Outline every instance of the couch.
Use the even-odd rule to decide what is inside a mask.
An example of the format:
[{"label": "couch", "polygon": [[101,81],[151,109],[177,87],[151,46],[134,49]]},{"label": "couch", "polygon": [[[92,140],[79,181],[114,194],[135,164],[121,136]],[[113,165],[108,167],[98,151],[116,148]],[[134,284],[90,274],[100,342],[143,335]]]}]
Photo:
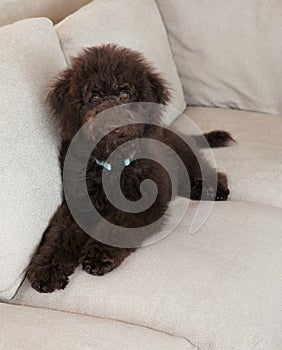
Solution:
[{"label": "couch", "polygon": [[[282,195],[282,108],[281,21],[282,5],[274,0],[265,3],[254,0],[233,3],[217,0],[211,3],[179,0],[94,0],[56,25],[46,18],[30,18],[0,28],[0,94],[1,152],[0,309],[0,348],[6,349],[123,349],[280,350],[282,346]],[[188,206],[187,212],[168,237],[135,252],[116,270],[102,277],[90,276],[78,268],[72,276],[66,289],[49,294],[40,294],[31,288],[25,277],[27,265],[40,240],[50,217],[60,202],[61,181],[57,158],[59,138],[44,102],[50,81],[84,47],[105,43],[112,42],[141,51],[163,74],[172,87],[171,107],[176,113],[165,121],[190,134],[192,123],[204,132],[214,129],[228,130],[237,141],[233,146],[212,150],[217,167],[228,174],[231,193],[228,202],[215,202],[207,219],[196,232],[190,232],[191,224],[197,213],[199,202],[177,197],[170,206],[170,221],[178,221],[178,213]]]}]

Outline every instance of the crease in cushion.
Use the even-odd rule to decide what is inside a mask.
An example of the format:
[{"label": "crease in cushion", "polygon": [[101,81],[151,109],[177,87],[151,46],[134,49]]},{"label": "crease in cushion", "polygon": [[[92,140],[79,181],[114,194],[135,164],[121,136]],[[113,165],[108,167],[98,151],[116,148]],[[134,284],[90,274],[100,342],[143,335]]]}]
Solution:
[{"label": "crease in cushion", "polygon": [[158,349],[167,350],[190,350],[195,349],[186,340],[153,330],[146,328],[112,320],[86,316],[77,314],[60,312],[38,308],[34,308],[4,304],[0,304],[0,311],[1,315],[0,322],[1,333],[0,338],[2,348],[15,350],[32,349],[50,350],[51,349],[69,349],[67,350],[88,349],[110,350],[114,349],[131,350],[144,350],[144,344],[146,344],[146,350],[154,350]]},{"label": "crease in cushion", "polygon": [[183,87],[186,103],[191,106],[204,106],[239,109],[260,112],[268,114],[282,115],[282,43],[281,39],[282,27],[282,2],[278,0],[260,1],[254,0],[230,2],[218,0],[211,2],[203,2],[195,0],[157,0],[158,5],[167,29],[172,51]]},{"label": "crease in cushion", "polygon": [[190,121],[194,122],[200,129],[203,133],[213,130],[220,129],[229,131],[237,143],[227,148],[212,149],[218,168],[228,174],[230,193],[230,200],[239,200],[259,203],[282,208],[282,138],[282,118],[278,116],[267,115],[259,113],[213,108],[209,108],[189,107],[173,124],[183,132],[190,134],[191,125]]},{"label": "crease in cushion", "polygon": [[47,17],[51,19],[54,23],[57,23],[65,17],[90,1],[91,0],[59,0],[61,1],[53,0],[27,1],[18,0],[0,0],[0,26],[3,26],[25,18],[40,17]]},{"label": "crease in cushion", "polygon": [[[108,43],[113,43],[139,51],[150,61],[169,83],[172,89],[172,100],[171,107],[182,113],[186,106],[184,99],[182,88],[177,72],[170,48],[166,31],[156,4],[154,0],[136,0],[132,1],[122,0],[100,0],[92,2],[65,19],[55,27],[68,63],[70,62],[70,57],[75,56],[85,47],[96,46]],[[165,120],[168,124],[174,119],[177,113],[173,112]]]},{"label": "crease in cushion", "polygon": [[51,21],[47,19],[30,19],[0,28],[0,97],[0,140],[1,148],[0,161],[1,167],[0,204],[0,299],[8,299],[13,297],[24,277],[26,269],[33,253],[39,243],[50,218],[60,202],[61,192],[61,183],[58,159],[58,136],[55,130],[45,103],[47,86],[60,69],[64,68],[66,63]]},{"label": "crease in cushion", "polygon": [[[282,222],[281,209],[257,204],[233,201],[215,202],[211,214],[201,229],[194,234],[189,234],[189,227],[198,207],[197,202],[191,201],[187,214],[177,228],[166,238],[150,246],[140,249],[125,260],[121,266],[103,277],[91,276],[78,268],[66,289],[48,295],[39,293],[32,289],[26,280],[12,303],[43,307],[109,318],[147,327],[187,339],[198,348],[202,350],[237,350],[264,349],[280,350],[282,341],[281,334],[282,316],[281,303],[282,241],[281,232]],[[175,213],[182,211],[183,206],[187,206],[187,199],[178,198],[174,201],[172,209]]]}]

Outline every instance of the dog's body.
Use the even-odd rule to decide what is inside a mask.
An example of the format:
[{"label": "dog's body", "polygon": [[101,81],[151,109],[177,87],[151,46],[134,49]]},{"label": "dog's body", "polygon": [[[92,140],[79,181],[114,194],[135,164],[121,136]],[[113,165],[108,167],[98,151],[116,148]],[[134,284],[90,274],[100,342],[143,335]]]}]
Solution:
[{"label": "dog's body", "polygon": [[[74,59],[70,68],[66,69],[56,81],[49,95],[48,100],[62,135],[61,160],[62,171],[69,146],[75,135],[82,125],[90,124],[85,130],[85,136],[92,138],[98,137],[101,130],[92,123],[87,123],[95,120],[96,116],[113,107],[136,102],[148,102],[166,105],[170,96],[166,83],[138,53],[111,45],[86,49],[80,56]],[[153,180],[158,187],[158,194],[150,209],[133,215],[116,208],[108,202],[102,184],[102,172],[111,171],[110,190],[115,194],[118,178],[114,176],[115,171],[107,169],[105,161],[114,149],[125,141],[131,141],[137,138],[147,138],[157,140],[171,147],[178,155],[188,171],[191,183],[191,192],[179,181],[177,190],[178,194],[200,200],[203,190],[203,181],[198,156],[212,174],[216,171],[204,161],[200,153],[196,155],[186,143],[187,136],[177,137],[173,132],[151,124],[153,121],[147,112],[143,116],[142,107],[136,114],[141,117],[136,124],[132,124],[133,112],[119,113],[116,124],[110,133],[97,144],[90,157],[87,167],[86,179],[88,192],[93,204],[102,217],[119,227],[134,228],[148,225],[163,217],[172,198],[171,181],[165,169],[151,159],[139,159],[140,149],[136,146],[133,157],[123,170],[121,176],[120,187],[125,197],[132,202],[137,201],[145,194],[140,192],[140,184],[147,179]],[[86,272],[96,275],[102,275],[116,268],[136,248],[120,248],[104,244],[87,235],[74,220],[64,197],[61,205],[52,218],[41,243],[29,266],[27,276],[33,288],[44,293],[64,288],[68,282],[68,278],[80,263]],[[155,160],[163,160],[169,169],[175,169],[174,175],[176,179],[180,176],[178,160],[148,146],[147,150]],[[228,196],[227,180],[225,174],[218,174],[218,183],[213,193],[207,193],[206,199],[226,200]],[[213,147],[226,146],[232,139],[227,132],[214,132],[206,135],[209,144]],[[118,118],[128,118],[129,126],[120,127]],[[96,231],[103,231],[103,225],[97,221]],[[130,150],[125,157],[131,157]],[[198,141],[189,139],[189,143]],[[102,126],[107,129],[107,125]]]}]

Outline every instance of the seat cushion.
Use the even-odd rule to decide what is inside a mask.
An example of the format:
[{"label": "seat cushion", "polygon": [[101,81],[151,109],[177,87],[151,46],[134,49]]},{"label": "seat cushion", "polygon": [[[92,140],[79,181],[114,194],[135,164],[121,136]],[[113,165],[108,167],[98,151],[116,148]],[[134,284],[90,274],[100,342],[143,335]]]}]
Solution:
[{"label": "seat cushion", "polygon": [[[244,202],[231,201],[227,202],[215,202],[211,214],[201,229],[194,234],[189,234],[189,228],[198,206],[198,202],[191,202],[187,214],[174,232],[164,239],[152,245],[140,249],[132,255],[117,269],[102,277],[92,276],[78,268],[66,289],[49,294],[40,294],[31,288],[26,280],[13,302],[20,304],[26,304],[115,319],[147,327],[182,337],[201,350],[251,350],[249,348],[278,350],[281,348],[282,322],[281,302],[282,244],[281,233],[282,221],[281,208],[277,208]],[[179,198],[174,202],[174,213],[180,211],[182,207],[187,205],[187,199]]]},{"label": "seat cushion", "polygon": [[133,1],[121,0],[101,0],[92,2],[64,20],[56,26],[56,30],[66,57],[69,62],[71,56],[75,56],[85,47],[95,46],[103,44],[112,43],[139,51],[150,61],[169,83],[171,87],[172,99],[171,106],[182,112],[186,106],[180,81],[177,72],[170,48],[165,28],[154,0],[137,0]]},{"label": "seat cushion", "polygon": [[282,43],[281,39],[282,27],[281,15],[282,11],[282,2],[277,0],[262,1],[252,0],[238,0],[233,2],[218,0],[207,2],[195,0],[157,0],[168,34],[173,54],[182,83],[186,101],[190,105],[240,109],[282,115],[282,65],[281,61],[282,49]]},{"label": "seat cushion", "polygon": [[282,117],[240,111],[208,108],[188,108],[183,115],[176,120],[175,125],[182,131],[188,133],[191,128],[190,120],[196,124],[204,133],[216,129],[221,129],[229,131],[238,143],[228,148],[213,149],[216,161],[219,168],[228,174],[231,193],[231,199],[248,201],[282,207],[282,136]]},{"label": "seat cushion", "polygon": [[58,159],[58,136],[51,122],[50,115],[45,104],[45,99],[48,83],[65,65],[65,60],[63,55],[51,21],[47,19],[30,19],[0,28],[0,146],[1,150],[0,159],[1,168],[0,197],[0,215],[1,219],[0,240],[0,298],[11,298],[24,278],[25,271],[33,253],[39,243],[50,218],[60,201],[61,183]]},{"label": "seat cushion", "polygon": [[144,327],[140,327],[112,320],[86,316],[70,313],[59,312],[46,309],[9,305],[0,303],[0,314],[1,312],[0,325],[1,330],[0,337],[0,342],[3,349],[23,350],[34,349],[40,349],[44,350],[57,349],[75,350],[80,349],[89,349],[110,350],[115,349],[130,350],[134,349],[139,350],[143,350],[146,343],[146,349],[151,350],[159,349],[168,350],[174,349],[179,350],[192,350],[193,348],[186,340],[160,332],[154,331]]}]

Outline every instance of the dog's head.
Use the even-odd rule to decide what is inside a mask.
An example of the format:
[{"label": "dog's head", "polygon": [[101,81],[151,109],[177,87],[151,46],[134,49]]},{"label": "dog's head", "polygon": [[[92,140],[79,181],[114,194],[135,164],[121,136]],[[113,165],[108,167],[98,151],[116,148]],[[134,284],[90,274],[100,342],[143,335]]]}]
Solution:
[{"label": "dog's head", "polygon": [[[113,108],[113,112],[107,113],[107,121],[95,125],[96,116],[103,117],[104,111],[117,106],[137,102],[151,102],[166,105],[170,97],[169,90],[167,84],[140,53],[113,45],[104,45],[97,47],[87,48],[77,57],[72,59],[70,67],[64,70],[54,83],[48,97],[48,102],[52,110],[56,122],[60,129],[63,140],[71,140],[82,125],[90,121],[89,128],[86,128],[88,136],[95,138],[101,133],[105,134],[109,130],[115,129],[104,140],[110,151],[110,144],[117,146],[120,140],[126,141],[137,136],[142,136],[146,128],[132,124],[132,122],[150,123],[150,117],[136,108],[126,111],[126,108],[119,109]],[[131,124],[126,127],[119,128],[120,121],[124,124],[127,120]]]}]

